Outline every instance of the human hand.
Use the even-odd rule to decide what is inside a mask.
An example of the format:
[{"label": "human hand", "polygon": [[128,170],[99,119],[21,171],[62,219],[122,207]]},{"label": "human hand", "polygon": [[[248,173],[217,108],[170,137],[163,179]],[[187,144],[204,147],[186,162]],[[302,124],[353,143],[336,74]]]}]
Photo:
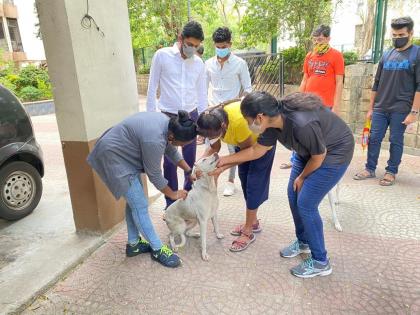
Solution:
[{"label": "human hand", "polygon": [[185,200],[188,194],[189,193],[185,190],[177,190],[179,191],[175,191],[172,199],[175,200],[181,199]]},{"label": "human hand", "polygon": [[226,160],[226,157],[219,157],[219,159],[217,163],[217,167],[220,168],[228,164]]},{"label": "human hand", "polygon": [[304,179],[300,176],[298,176],[295,180],[293,186],[294,191],[296,192],[300,192],[301,189],[303,185],[304,181]]},{"label": "human hand", "polygon": [[401,123],[404,124],[407,126],[417,121],[417,115],[410,113],[406,116],[405,120]]},{"label": "human hand", "polygon": [[216,169],[211,172],[208,173],[209,176],[212,176],[219,177],[219,176],[224,170],[225,169],[221,167],[217,167]]},{"label": "human hand", "polygon": [[373,110],[368,110],[368,112],[366,114],[366,119],[370,120],[372,117]]}]

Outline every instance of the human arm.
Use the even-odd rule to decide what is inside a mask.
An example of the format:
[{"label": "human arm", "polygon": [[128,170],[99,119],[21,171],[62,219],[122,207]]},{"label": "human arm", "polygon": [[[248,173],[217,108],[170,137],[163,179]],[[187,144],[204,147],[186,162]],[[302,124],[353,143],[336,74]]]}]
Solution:
[{"label": "human arm", "polygon": [[334,97],[334,102],[332,110],[332,112],[337,113],[338,113],[339,108],[341,103],[343,86],[343,75],[335,75],[336,85]]},{"label": "human arm", "polygon": [[420,91],[417,91],[415,94],[411,111],[406,117],[404,121],[403,120],[403,124],[408,125],[417,121],[419,115],[420,105]]},{"label": "human arm", "polygon": [[252,92],[252,85],[249,70],[246,61],[244,61],[241,63],[240,74],[239,72],[239,77],[243,91],[243,96],[244,96]]},{"label": "human arm", "polygon": [[208,80],[207,77],[204,63],[202,63],[202,65],[199,76],[197,80],[197,104],[198,114],[202,113],[203,112],[207,109],[208,105],[208,98],[207,94],[208,90],[208,83],[207,85]]},{"label": "human arm", "polygon": [[306,73],[304,73],[303,76],[301,83],[299,87],[299,92],[303,92],[301,93],[305,92],[307,80],[308,77]]},{"label": "human arm", "polygon": [[377,90],[379,85],[383,64],[382,60],[381,60],[378,65],[378,67],[375,76],[374,83],[372,87],[370,99],[369,106],[366,116],[366,119],[371,119],[373,111],[375,99],[377,94]]},{"label": "human arm", "polygon": [[326,154],[326,152],[324,152],[324,153],[316,155],[311,155],[311,156],[307,163],[302,172],[295,180],[293,185],[294,191],[295,191],[299,192],[307,176],[308,176],[313,172],[319,168],[322,164],[325,158]]},{"label": "human arm", "polygon": [[157,104],[156,99],[157,95],[157,90],[159,85],[160,77],[162,69],[161,60],[159,51],[157,51],[153,57],[150,72],[146,104],[146,108],[148,112],[155,112],[157,109]]}]

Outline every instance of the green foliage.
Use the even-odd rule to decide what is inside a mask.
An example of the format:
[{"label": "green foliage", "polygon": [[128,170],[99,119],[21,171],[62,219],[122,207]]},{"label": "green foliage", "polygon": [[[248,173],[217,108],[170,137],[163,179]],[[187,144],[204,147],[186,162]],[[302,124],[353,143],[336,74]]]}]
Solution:
[{"label": "green foliage", "polygon": [[345,61],[345,66],[350,65],[357,63],[357,62],[359,58],[357,53],[352,51],[348,51],[343,53],[344,63]]},{"label": "green foliage", "polygon": [[18,92],[18,96],[23,102],[32,101],[36,101],[41,100],[43,99],[43,95],[41,90],[33,86],[25,86]]},{"label": "green foliage", "polygon": [[308,51],[311,44],[311,34],[315,27],[322,23],[329,24],[331,20],[332,8],[332,0],[320,0],[316,1],[310,0],[296,0],[292,1],[284,0],[249,0],[246,13],[241,23],[241,29],[247,44],[252,46],[262,42],[268,43],[273,36],[279,35],[283,38],[288,39],[294,39],[298,47],[303,47]]},{"label": "green foliage", "polygon": [[303,70],[303,64],[307,53],[305,49],[301,47],[290,47],[290,48],[283,50],[282,53],[284,60],[284,80],[286,84],[298,84],[301,82]]},{"label": "green foliage", "polygon": [[413,40],[413,44],[416,45],[420,46],[420,38],[414,38]]},{"label": "green foliage", "polygon": [[30,65],[20,69],[15,68],[13,63],[4,61],[3,58],[0,58],[0,84],[1,84],[10,90],[15,94],[23,101],[36,101],[53,98],[51,85],[47,71],[45,69]]}]

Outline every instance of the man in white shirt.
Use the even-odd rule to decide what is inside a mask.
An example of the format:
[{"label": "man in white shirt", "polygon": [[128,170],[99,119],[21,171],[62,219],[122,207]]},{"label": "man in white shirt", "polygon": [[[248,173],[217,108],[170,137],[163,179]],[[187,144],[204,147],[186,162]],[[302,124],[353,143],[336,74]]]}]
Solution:
[{"label": "man in white shirt", "polygon": [[[197,120],[198,114],[204,111],[207,107],[207,90],[205,68],[203,61],[196,54],[196,50],[204,39],[204,34],[201,26],[198,22],[190,21],[185,25],[181,34],[179,35],[178,40],[173,46],[160,49],[156,52],[152,60],[147,97],[147,111],[154,111],[159,110],[169,116],[178,114],[178,110],[184,110],[190,113],[190,117],[194,120]],[[168,186],[174,190],[178,190],[178,180],[176,167],[170,160],[165,157],[163,165],[164,171],[164,176],[168,181]],[[182,148],[182,154],[184,159],[192,169],[195,162],[196,156],[196,140],[194,142]],[[184,190],[191,190],[191,185],[188,174],[185,174],[184,183]],[[173,201],[166,197],[166,206],[169,206]],[[158,100],[156,99],[158,86],[160,89],[160,96]]]},{"label": "man in white shirt", "polygon": [[[207,81],[209,89],[209,104],[212,106],[240,97],[242,91],[244,96],[252,91],[251,79],[246,61],[239,57],[231,53],[231,31],[226,27],[219,27],[213,34],[213,40],[216,52],[215,56],[206,61],[206,67]],[[230,196],[234,194],[235,190],[234,181],[236,167],[230,168],[229,178],[223,193],[224,196]],[[231,154],[235,153],[234,146],[227,145]]]}]

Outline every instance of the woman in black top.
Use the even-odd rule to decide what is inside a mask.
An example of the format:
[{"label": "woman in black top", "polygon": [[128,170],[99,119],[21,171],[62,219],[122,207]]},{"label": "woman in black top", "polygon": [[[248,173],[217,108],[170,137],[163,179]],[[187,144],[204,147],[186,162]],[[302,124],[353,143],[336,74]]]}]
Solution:
[{"label": "woman in black top", "polygon": [[297,239],[290,245],[280,251],[281,257],[294,257],[302,253],[312,253],[311,257],[290,270],[293,275],[305,278],[329,275],[332,271],[325,247],[322,221],[317,208],[324,197],[339,181],[348,167],[352,158],[354,149],[354,139],[352,133],[344,121],[333,113],[325,109],[320,98],[313,94],[301,93],[293,93],[278,101],[268,93],[262,92],[253,92],[245,97],[241,104],[241,112],[247,120],[251,130],[260,134],[257,142],[254,146],[233,155],[221,158],[218,166],[236,164],[259,158],[273,145],[278,141],[287,148],[296,152],[288,186],[288,198],[295,225]]}]

